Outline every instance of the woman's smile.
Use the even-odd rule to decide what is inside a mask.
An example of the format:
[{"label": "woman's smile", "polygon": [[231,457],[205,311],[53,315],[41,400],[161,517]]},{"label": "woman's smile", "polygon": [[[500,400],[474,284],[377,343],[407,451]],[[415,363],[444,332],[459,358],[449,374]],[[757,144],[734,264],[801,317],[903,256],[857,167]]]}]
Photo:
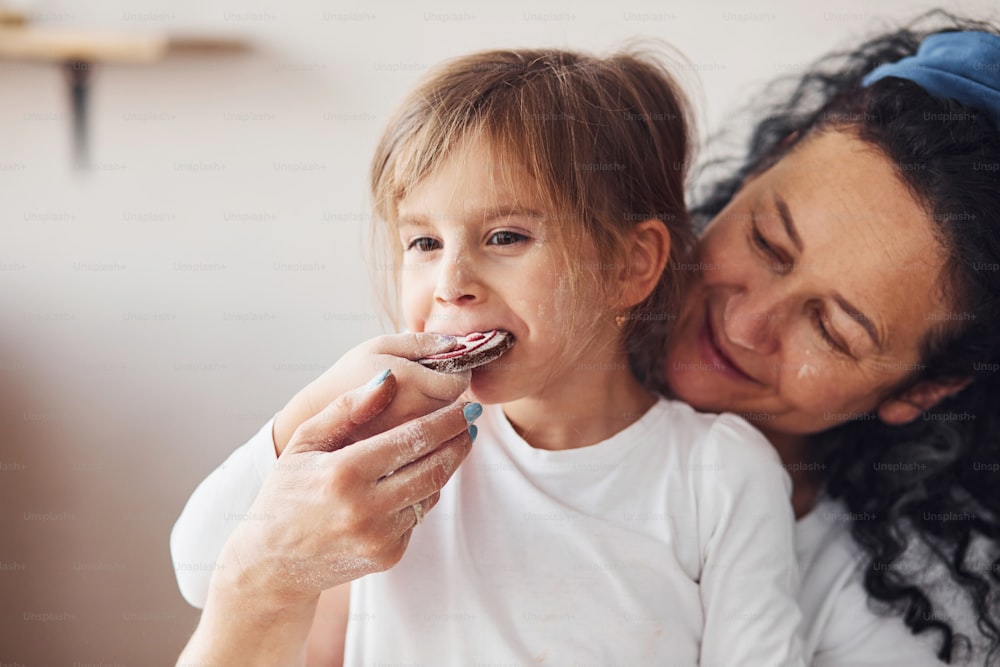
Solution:
[{"label": "woman's smile", "polygon": [[[699,271],[667,346],[665,377],[674,395],[703,411],[764,415],[767,427],[803,435],[831,428],[830,414],[860,414],[879,408],[879,402],[907,373],[887,370],[912,367],[923,340],[932,328],[931,313],[946,309],[936,283],[944,265],[931,220],[897,177],[887,159],[847,133],[828,132],[806,140],[774,167],[749,178],[727,207],[706,228],[699,246]],[[830,172],[825,166],[849,162],[853,169]],[[917,293],[931,295],[923,301],[910,298]]]},{"label": "woman's smile", "polygon": [[720,341],[717,328],[713,326],[710,308],[706,307],[705,318],[702,326],[698,333],[698,345],[705,363],[708,368],[736,381],[745,381],[757,384],[762,384],[742,368],[733,358]]}]

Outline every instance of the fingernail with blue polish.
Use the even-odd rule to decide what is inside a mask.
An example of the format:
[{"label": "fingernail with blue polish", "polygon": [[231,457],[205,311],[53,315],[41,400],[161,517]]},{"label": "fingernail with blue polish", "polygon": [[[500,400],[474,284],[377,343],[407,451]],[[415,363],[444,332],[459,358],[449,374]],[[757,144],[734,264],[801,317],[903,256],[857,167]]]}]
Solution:
[{"label": "fingernail with blue polish", "polygon": [[471,442],[475,442],[478,433],[478,429],[474,424],[469,427],[469,434]]},{"label": "fingernail with blue polish", "polygon": [[391,369],[386,369],[378,374],[370,380],[363,387],[368,390],[372,390],[380,386],[387,378],[391,372]]},{"label": "fingernail with blue polish", "polygon": [[463,413],[468,423],[470,424],[480,417],[483,411],[482,405],[476,402],[472,402],[465,405],[463,409]]}]

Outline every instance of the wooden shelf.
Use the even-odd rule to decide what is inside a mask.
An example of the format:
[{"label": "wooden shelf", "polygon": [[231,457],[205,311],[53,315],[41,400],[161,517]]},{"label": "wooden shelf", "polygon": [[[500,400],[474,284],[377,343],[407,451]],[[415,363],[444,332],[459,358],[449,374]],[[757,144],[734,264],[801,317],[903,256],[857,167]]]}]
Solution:
[{"label": "wooden shelf", "polygon": [[228,38],[188,37],[173,37],[155,34],[142,35],[74,29],[0,26],[0,59],[28,61],[59,62],[73,61],[140,64],[154,62],[174,53],[236,53],[248,51],[250,46],[243,40]]},{"label": "wooden shelf", "polygon": [[88,162],[87,116],[90,78],[96,64],[147,64],[159,61],[172,54],[211,55],[247,52],[251,46],[243,40],[228,38],[167,36],[162,34],[140,34],[74,29],[37,27],[26,24],[23,16],[0,10],[0,60],[57,63],[65,69],[73,118],[74,160],[78,169],[86,169]]}]

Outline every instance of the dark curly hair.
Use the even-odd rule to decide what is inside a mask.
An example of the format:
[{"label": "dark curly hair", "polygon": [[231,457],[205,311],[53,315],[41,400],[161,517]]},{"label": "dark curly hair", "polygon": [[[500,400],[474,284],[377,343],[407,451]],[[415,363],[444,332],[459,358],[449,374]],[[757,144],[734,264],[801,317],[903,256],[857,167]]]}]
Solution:
[{"label": "dark curly hair", "polygon": [[[899,176],[936,222],[936,234],[948,254],[945,286],[956,316],[923,341],[922,364],[898,389],[899,393],[920,381],[972,380],[966,387],[906,426],[887,426],[871,414],[814,436],[815,454],[826,463],[822,484],[826,495],[844,502],[851,514],[875,519],[852,521],[851,533],[865,555],[863,585],[877,612],[899,614],[914,634],[934,632],[941,638],[938,658],[950,662],[969,656],[975,648],[969,634],[981,633],[988,665],[1000,655],[1000,440],[1000,131],[973,109],[931,95],[909,80],[889,77],[863,88],[861,78],[880,64],[912,55],[925,37],[936,32],[975,30],[1000,34],[998,27],[936,10],[891,33],[882,34],[856,48],[822,58],[806,74],[773,84],[753,107],[760,117],[742,157],[713,159],[700,173],[725,173],[704,190],[693,212],[701,226],[722,210],[749,176],[767,169],[810,135],[833,129],[854,133],[900,165]],[[974,611],[976,628],[961,626],[934,594],[942,589],[927,580],[935,565],[945,569],[954,583],[940,582]],[[903,567],[905,554],[921,553],[921,568]]]}]

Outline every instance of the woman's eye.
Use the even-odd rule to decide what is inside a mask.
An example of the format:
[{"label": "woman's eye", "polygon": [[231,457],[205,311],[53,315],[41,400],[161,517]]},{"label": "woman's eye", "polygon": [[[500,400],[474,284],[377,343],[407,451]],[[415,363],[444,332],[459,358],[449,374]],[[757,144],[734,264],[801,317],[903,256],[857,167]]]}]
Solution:
[{"label": "woman's eye", "polygon": [[844,354],[849,354],[849,350],[832,336],[824,321],[821,313],[817,311],[814,315],[814,320],[817,328],[821,336],[828,345],[835,351]]},{"label": "woman's eye", "polygon": [[787,257],[768,241],[761,233],[755,224],[752,228],[752,242],[771,260],[774,269],[783,273],[787,273],[792,268],[792,264]]},{"label": "woman's eye", "polygon": [[511,231],[498,231],[491,235],[488,241],[488,245],[494,245],[501,246],[512,245],[527,240],[527,236]]},{"label": "woman's eye", "polygon": [[763,251],[774,257],[775,253],[773,246],[765,239],[756,226],[752,227],[752,238],[755,245]]},{"label": "woman's eye", "polygon": [[440,248],[440,243],[435,239],[428,237],[421,237],[411,240],[407,247],[407,250],[418,250],[421,252],[430,252]]}]

